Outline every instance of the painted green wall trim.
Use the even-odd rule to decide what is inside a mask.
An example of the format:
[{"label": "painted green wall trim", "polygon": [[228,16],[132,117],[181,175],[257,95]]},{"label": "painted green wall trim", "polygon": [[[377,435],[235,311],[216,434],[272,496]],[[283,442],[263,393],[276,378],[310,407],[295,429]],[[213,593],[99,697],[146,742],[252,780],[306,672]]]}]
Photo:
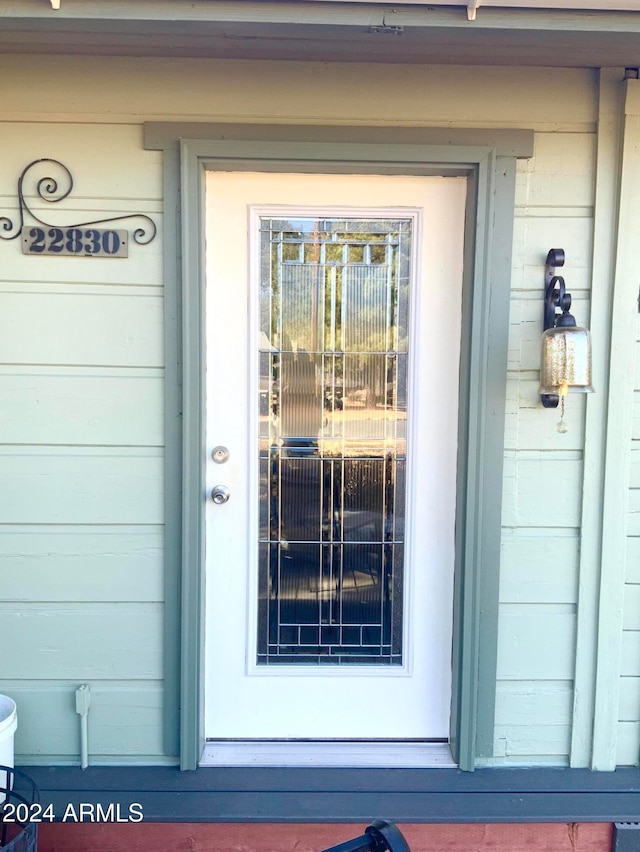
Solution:
[{"label": "painted green wall trim", "polygon": [[183,142],[180,151],[181,182],[180,191],[181,213],[182,329],[182,401],[183,431],[182,460],[182,547],[181,694],[180,755],[182,769],[192,769],[197,766],[203,747],[203,706],[204,564],[205,554],[204,523],[205,394],[204,345],[204,270],[203,263],[204,239],[203,196],[200,165]]},{"label": "painted green wall trim", "polygon": [[178,289],[181,278],[179,271],[180,212],[178,204],[179,172],[179,159],[176,152],[166,151],[164,159],[164,195],[163,238],[164,250],[163,267],[165,287],[164,344],[165,380],[164,384],[165,472],[164,516],[165,520],[164,555],[164,681],[163,742],[166,755],[178,755],[180,751],[178,732],[179,724],[180,673],[181,573],[182,522],[180,501],[175,497],[182,492],[182,403],[180,390],[181,380],[181,301]]},{"label": "painted green wall trim", "polygon": [[613,296],[609,370],[615,384],[615,391],[610,393],[607,404],[607,423],[605,445],[605,470],[603,488],[602,548],[600,595],[599,601],[592,769],[609,770],[615,767],[616,755],[626,552],[634,386],[638,287],[637,266],[637,232],[640,212],[640,80],[627,80],[624,84],[626,92],[620,185],[620,196]]},{"label": "painted green wall trim", "polygon": [[[310,172],[322,170],[425,174],[467,174],[472,188],[473,209],[469,208],[466,255],[467,262],[463,323],[465,331],[461,384],[462,448],[459,460],[458,577],[456,581],[454,666],[455,674],[452,719],[452,741],[461,769],[473,770],[476,756],[491,756],[494,721],[500,521],[508,322],[515,169],[515,157],[497,157],[494,149],[482,145],[464,146],[406,143],[400,130],[398,144],[375,143],[375,130],[370,128],[366,142],[327,142],[323,128],[320,141],[292,141],[284,127],[275,129],[286,141],[247,139],[185,139],[180,125],[173,128],[172,136],[150,124],[144,137],[149,147],[163,147],[170,162],[180,138],[181,188],[182,409],[183,413],[182,475],[181,756],[181,768],[196,769],[202,748],[204,531],[204,353],[202,172],[206,167]],[[294,129],[313,140],[316,128]],[[260,137],[260,128],[253,128],[246,135]]]},{"label": "painted green wall trim", "polygon": [[587,398],[584,445],[584,462],[577,618],[572,737],[571,742],[570,762],[572,767],[589,767],[591,760],[594,714],[598,609],[602,551],[604,463],[607,407],[609,395],[609,356],[611,341],[611,295],[613,288],[616,230],[618,211],[620,168],[620,141],[623,111],[623,89],[624,69],[602,69],[599,74],[599,105],[597,142],[590,328],[594,339],[593,380],[597,393]]},{"label": "painted green wall trim", "polygon": [[[165,0],[161,3],[149,3],[144,0],[89,0],[61,7],[53,22],[51,16],[28,0],[14,0],[9,7],[0,10],[0,20],[41,21],[43,26],[59,31],[61,24],[67,21],[84,21],[173,22],[197,24],[217,21],[226,24],[245,23],[285,25],[305,22],[311,25],[350,26],[356,27],[369,26],[392,20],[415,27],[468,29],[469,25],[464,9],[421,6],[405,6],[398,10],[368,4],[340,3],[316,3],[310,8],[307,2],[270,2],[266,0],[251,0],[240,3],[235,0],[220,0],[214,3],[200,3],[187,6],[180,0]],[[485,8],[473,24],[474,29],[529,30],[566,30],[580,32],[639,31],[640,23],[636,16],[620,11],[592,11],[564,9]]]},{"label": "painted green wall trim", "polygon": [[132,801],[142,804],[145,822],[367,822],[377,814],[398,822],[433,823],[603,822],[637,820],[640,791],[640,775],[636,769],[625,769],[610,773],[593,773],[588,770],[550,769],[478,769],[474,774],[445,769],[311,769],[209,768],[181,774],[176,768],[89,768],[23,767],[39,786],[43,806],[51,802],[59,818],[68,803],[119,803],[124,814]]},{"label": "painted green wall trim", "polygon": [[[471,758],[463,768],[474,770],[477,714],[477,667],[463,665],[463,661],[471,655],[478,639],[477,618],[473,603],[477,591],[472,573],[465,574],[466,563],[465,542],[468,521],[467,512],[467,462],[470,427],[470,400],[472,343],[473,339],[471,319],[473,315],[476,245],[477,230],[482,227],[485,217],[479,216],[478,199],[487,195],[487,163],[484,169],[478,168],[467,178],[467,190],[463,277],[460,367],[458,447],[456,497],[455,563],[454,570],[452,665],[452,700],[450,724],[450,745],[454,759],[460,766],[461,756],[470,754]],[[466,708],[471,708],[466,726],[463,723]]]},{"label": "painted green wall trim", "polygon": [[501,498],[503,483],[504,429],[510,300],[516,171],[516,159],[497,156],[486,203],[489,220],[484,235],[486,243],[486,269],[477,274],[475,287],[482,290],[483,327],[479,329],[478,356],[484,359],[483,383],[479,385],[476,412],[477,453],[474,457],[476,470],[471,470],[469,480],[473,485],[473,492],[469,487],[467,500],[475,503],[476,526],[473,532],[473,540],[478,552],[467,551],[474,562],[475,581],[478,587],[475,608],[479,619],[478,656],[477,716],[476,757],[493,756],[498,635],[497,612],[501,542]]},{"label": "painted green wall trim", "polygon": [[[203,2],[187,4],[179,0],[150,3],[143,0],[98,0],[64,3],[54,16],[45,3],[20,0],[0,6],[0,45],[4,51],[80,54],[87,52],[87,45],[96,42],[95,51],[105,55],[289,59],[328,61],[414,62],[468,65],[555,66],[594,68],[621,63],[631,65],[636,61],[640,16],[626,12],[583,12],[575,10],[539,10],[486,8],[470,28],[464,9],[406,5],[351,3],[241,2]],[[386,39],[373,29],[383,24],[403,29],[402,38]]]},{"label": "painted green wall trim", "polygon": [[[471,286],[465,293],[463,307],[463,353],[461,369],[461,401],[459,445],[459,467],[454,618],[454,677],[456,681],[452,718],[451,739],[454,753],[461,768],[472,770],[475,758],[493,756],[497,649],[497,603],[498,599],[501,528],[502,461],[503,457],[505,400],[515,185],[515,159],[492,155],[479,168],[473,195],[475,231],[468,246],[467,269],[473,269]],[[465,723],[463,708],[472,708]]]},{"label": "painted green wall trim", "polygon": [[175,148],[177,144],[176,132],[183,139],[209,141],[218,140],[292,142],[313,140],[317,143],[360,143],[420,145],[482,147],[495,149],[497,156],[528,158],[533,155],[534,134],[532,130],[514,129],[474,129],[431,127],[399,127],[315,125],[259,125],[193,122],[176,124],[171,122],[147,122],[144,126],[144,145],[146,149],[161,150]]}]

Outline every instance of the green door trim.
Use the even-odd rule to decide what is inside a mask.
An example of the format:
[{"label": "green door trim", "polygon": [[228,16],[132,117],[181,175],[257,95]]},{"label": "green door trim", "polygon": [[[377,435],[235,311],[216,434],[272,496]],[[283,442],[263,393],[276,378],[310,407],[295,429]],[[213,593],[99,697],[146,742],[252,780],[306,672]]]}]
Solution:
[{"label": "green door trim", "polygon": [[495,701],[499,565],[504,421],[516,158],[532,156],[533,132],[520,131],[366,128],[147,124],[145,128],[145,147],[165,151],[165,341],[167,348],[166,440],[167,444],[166,522],[167,526],[165,658],[166,662],[165,742],[168,753],[175,754],[178,744],[182,769],[196,769],[203,748],[204,504],[204,240],[203,177],[206,169],[278,171],[466,175],[470,191],[467,209],[463,310],[454,605],[453,690],[450,737],[455,758],[462,769],[473,770],[476,758],[492,756]]}]

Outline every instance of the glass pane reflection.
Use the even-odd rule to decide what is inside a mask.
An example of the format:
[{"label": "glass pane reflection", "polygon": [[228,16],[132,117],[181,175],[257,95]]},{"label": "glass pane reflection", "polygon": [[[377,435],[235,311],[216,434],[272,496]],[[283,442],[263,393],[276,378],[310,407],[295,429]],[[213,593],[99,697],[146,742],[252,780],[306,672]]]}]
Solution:
[{"label": "glass pane reflection", "polygon": [[411,219],[280,219],[265,217],[260,220],[261,249],[259,387],[260,506],[258,664],[402,665],[403,554],[406,464],[406,406]]}]

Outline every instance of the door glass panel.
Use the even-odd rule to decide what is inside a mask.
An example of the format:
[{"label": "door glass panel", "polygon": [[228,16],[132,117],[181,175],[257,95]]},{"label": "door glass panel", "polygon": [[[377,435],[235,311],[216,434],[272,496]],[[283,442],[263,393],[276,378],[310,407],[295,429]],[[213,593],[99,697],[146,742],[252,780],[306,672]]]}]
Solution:
[{"label": "door glass panel", "polygon": [[403,661],[403,614],[408,336],[412,219],[260,217],[259,453],[260,457],[258,664],[369,665],[401,665]]}]

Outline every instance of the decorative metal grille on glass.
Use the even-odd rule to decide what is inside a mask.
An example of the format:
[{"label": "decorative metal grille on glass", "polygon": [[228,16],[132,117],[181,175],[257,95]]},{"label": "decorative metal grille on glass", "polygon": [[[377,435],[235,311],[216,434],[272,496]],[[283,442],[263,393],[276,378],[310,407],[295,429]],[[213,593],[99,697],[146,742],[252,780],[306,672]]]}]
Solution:
[{"label": "decorative metal grille on glass", "polygon": [[408,331],[412,219],[336,218],[265,218],[260,218],[260,503],[258,664],[402,665]]}]

